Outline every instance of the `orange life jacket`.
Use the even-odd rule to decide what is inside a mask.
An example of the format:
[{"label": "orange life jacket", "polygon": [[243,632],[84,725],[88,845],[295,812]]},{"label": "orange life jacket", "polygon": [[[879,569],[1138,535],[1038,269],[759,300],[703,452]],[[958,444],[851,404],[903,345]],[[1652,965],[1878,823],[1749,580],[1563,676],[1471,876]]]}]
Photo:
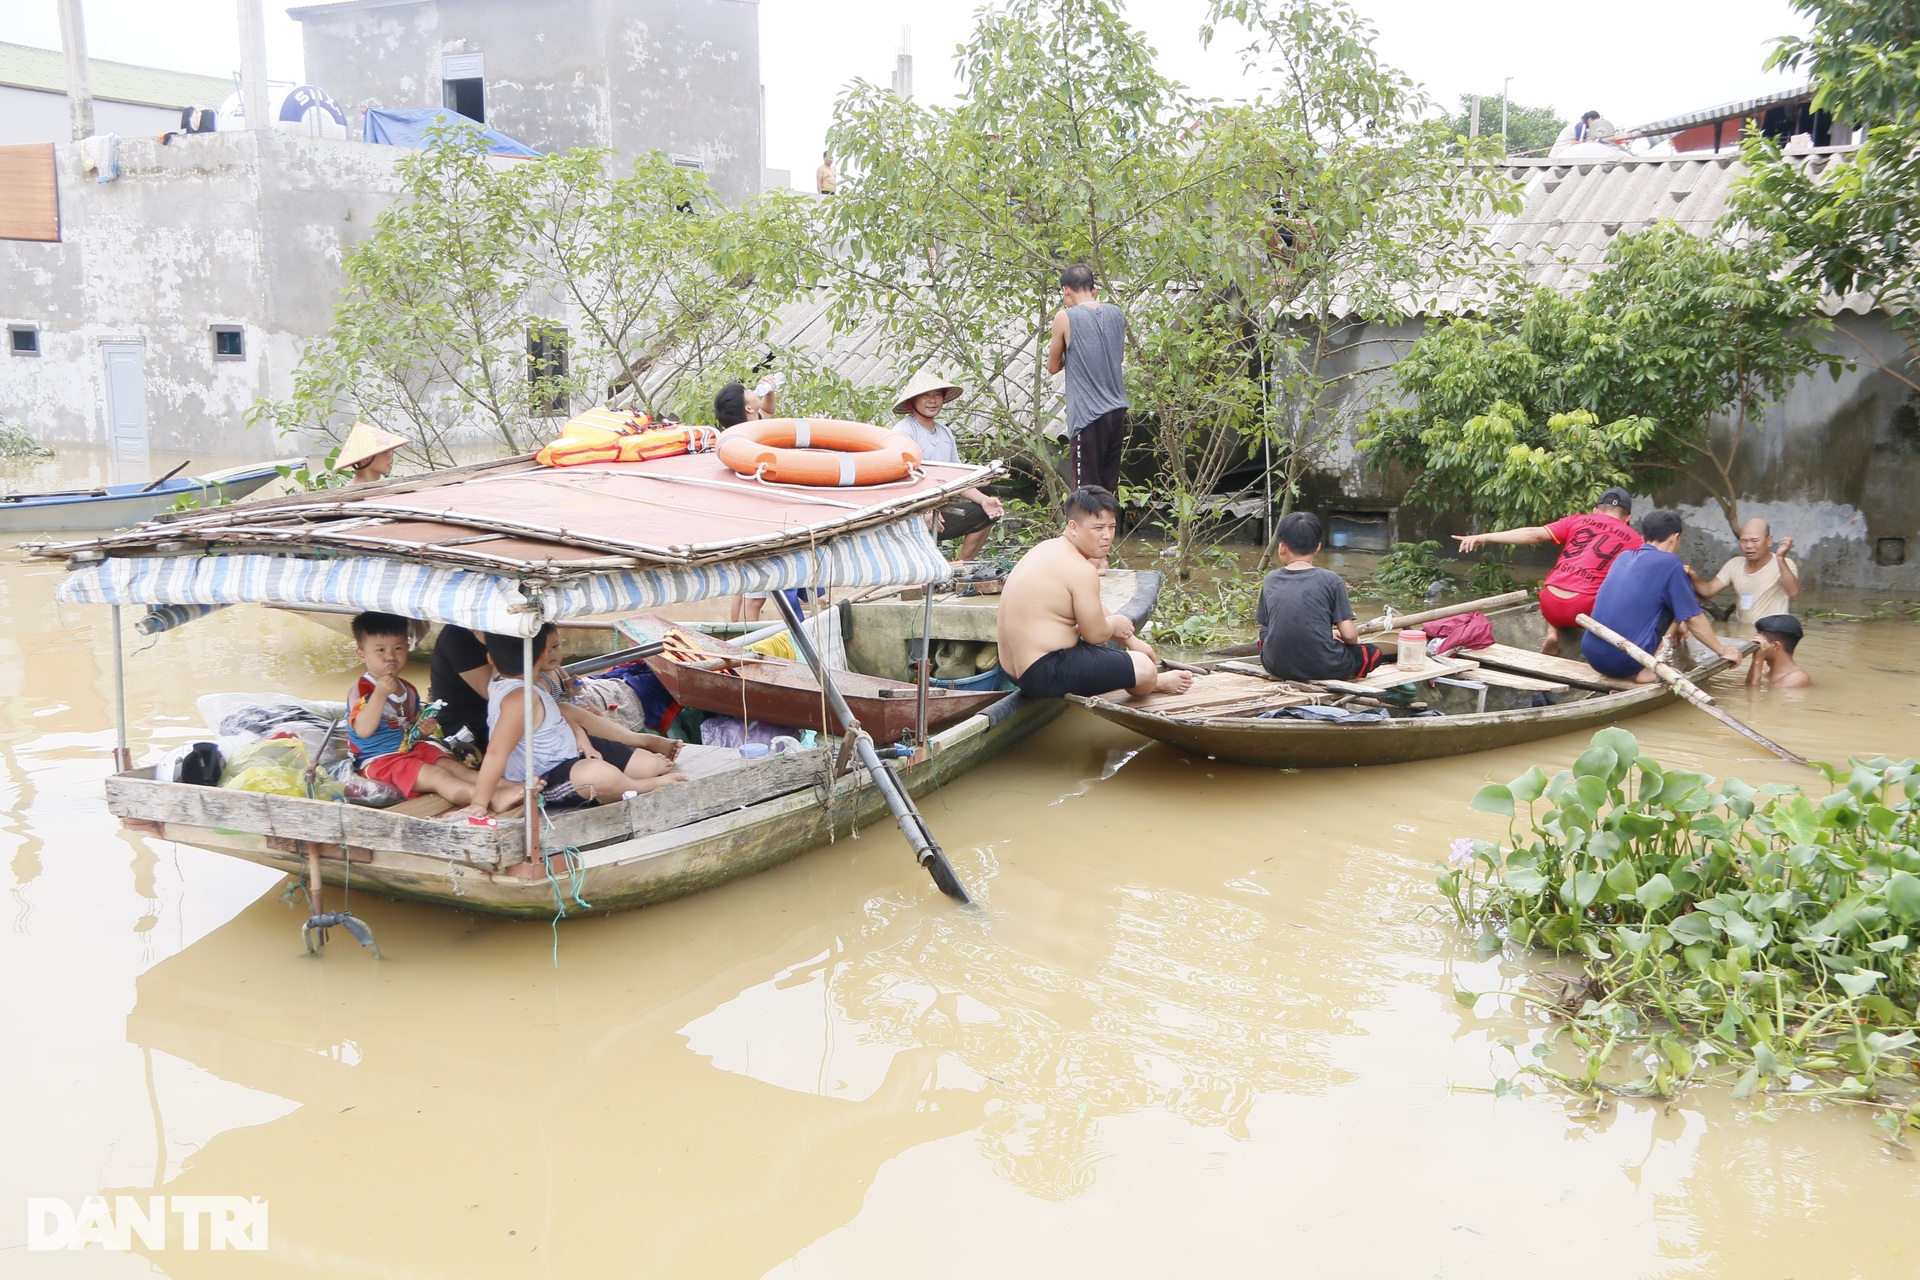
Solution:
[{"label": "orange life jacket", "polygon": [[714,428],[655,422],[647,415],[634,410],[614,410],[598,406],[570,419],[563,427],[559,436],[536,453],[536,460],[543,466],[558,467],[607,462],[635,462],[713,449],[719,433]]}]

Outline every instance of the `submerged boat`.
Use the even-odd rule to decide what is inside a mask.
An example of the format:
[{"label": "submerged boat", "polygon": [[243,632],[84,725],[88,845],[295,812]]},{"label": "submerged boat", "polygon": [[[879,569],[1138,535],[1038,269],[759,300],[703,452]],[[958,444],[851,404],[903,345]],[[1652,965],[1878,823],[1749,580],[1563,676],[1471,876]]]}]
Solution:
[{"label": "submerged boat", "polygon": [[300,457],[241,466],[192,477],[168,477],[156,482],[101,486],[96,488],[0,495],[0,535],[22,536],[42,533],[123,528],[168,513],[183,497],[205,502],[230,502],[246,497],[278,478],[282,469],[302,466]]},{"label": "submerged boat", "polygon": [[[1250,663],[1218,663],[1185,693],[1144,698],[1074,698],[1100,718],[1194,755],[1247,765],[1300,768],[1395,764],[1471,753],[1567,734],[1583,733],[1666,706],[1679,696],[1664,684],[1641,684],[1606,677],[1583,662],[1543,655],[1536,648],[1546,629],[1532,605],[1489,614],[1498,643],[1479,649],[1456,650],[1421,671],[1400,671],[1391,656],[1365,681],[1288,682],[1274,680]],[[1696,685],[1733,665],[1715,655],[1688,672]],[[1291,709],[1323,707],[1362,713],[1346,720],[1305,718]]]},{"label": "submerged boat", "polygon": [[[902,616],[912,617],[911,636],[977,643],[992,634],[996,596],[937,603],[832,602],[832,591],[940,584],[952,573],[930,536],[923,513],[995,475],[995,469],[933,463],[909,481],[871,489],[812,490],[762,484],[733,474],[706,454],[644,461],[547,469],[523,458],[232,508],[171,514],[119,535],[29,547],[30,556],[67,562],[62,601],[148,608],[141,630],[165,630],[222,607],[246,603],[375,610],[522,638],[527,647],[545,621],[616,614],[748,591],[780,592],[794,586],[824,589],[839,615],[849,666],[894,678],[906,653]],[[510,916],[552,918],[558,902],[570,913],[612,911],[678,897],[761,871],[891,812],[937,883],[952,873],[908,797],[951,779],[1030,734],[1064,710],[1060,700],[1034,702],[1007,691],[940,730],[930,724],[895,764],[880,760],[858,715],[835,715],[840,742],[755,760],[719,751],[690,781],[596,807],[554,812],[531,824],[510,812],[487,826],[446,818],[448,803],[428,796],[387,809],[176,782],[130,764],[122,710],[118,767],[106,784],[108,807],[129,827],[308,877],[313,888],[350,881],[356,890]],[[1159,575],[1114,572],[1102,581],[1107,608],[1144,622],[1157,596]],[[828,676],[814,696],[837,700],[837,671]]]}]

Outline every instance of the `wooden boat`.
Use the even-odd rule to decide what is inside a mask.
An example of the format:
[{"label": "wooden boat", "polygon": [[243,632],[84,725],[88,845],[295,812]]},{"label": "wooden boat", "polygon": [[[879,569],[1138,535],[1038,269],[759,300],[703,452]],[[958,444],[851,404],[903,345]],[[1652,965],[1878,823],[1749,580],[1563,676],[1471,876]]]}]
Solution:
[{"label": "wooden boat", "polygon": [[[1392,657],[1367,681],[1306,684],[1270,680],[1249,664],[1229,663],[1200,677],[1187,693],[1138,699],[1075,698],[1099,717],[1194,755],[1241,764],[1294,768],[1395,764],[1471,753],[1567,734],[1581,734],[1666,706],[1678,697],[1666,687],[1610,679],[1580,661],[1548,657],[1533,650],[1545,631],[1535,606],[1490,614],[1499,643],[1484,649],[1459,651],[1416,676],[1396,671]],[[1386,711],[1386,720],[1346,723],[1262,716],[1292,706],[1342,704]],[[1716,656],[1697,665],[1689,675],[1697,684],[1732,665]]]},{"label": "wooden boat", "polygon": [[[842,727],[828,709],[817,680],[805,663],[755,654],[739,646],[685,631],[666,619],[647,617],[623,620],[622,631],[644,642],[676,634],[687,642],[645,660],[680,705],[769,724],[838,734]],[[852,671],[834,680],[861,725],[880,743],[896,742],[917,733],[918,689],[913,683]],[[930,687],[927,702],[927,731],[932,734],[993,704],[1003,696],[1003,690],[970,691]]]},{"label": "wooden boat", "polygon": [[281,467],[299,467],[303,459],[290,458],[227,469],[193,477],[171,477],[152,484],[125,484],[61,491],[0,495],[0,535],[22,536],[41,533],[124,528],[171,510],[183,496],[213,501],[233,501],[248,496],[279,477]]},{"label": "wooden boat", "polygon": [[[990,481],[995,469],[949,467],[873,493],[765,486],[733,475],[709,456],[548,470],[521,458],[338,491],[165,517],[118,535],[28,547],[29,556],[68,562],[57,597],[69,603],[157,606],[142,625],[161,630],[223,604],[352,605],[528,639],[549,619],[598,616],[753,590],[776,591],[795,585],[861,589],[940,582],[951,573],[921,517],[959,491]],[[560,905],[569,913],[616,911],[696,892],[766,869],[891,812],[930,871],[925,824],[906,798],[949,780],[1022,739],[1062,712],[1064,703],[1007,693],[942,730],[895,767],[876,759],[864,734],[851,739],[863,769],[831,745],[750,762],[737,755],[688,781],[599,807],[551,813],[533,826],[509,813],[490,826],[445,820],[446,802],[424,797],[387,810],[168,781],[127,761],[123,711],[118,770],[106,782],[108,808],[130,828],[310,877],[311,885],[351,883],[357,890],[509,916],[551,919]],[[901,654],[899,615],[911,611],[917,637],[923,606],[873,601],[844,609],[848,663],[876,672]],[[997,596],[934,604],[932,636],[974,642],[991,633]],[[1143,622],[1157,598],[1159,575],[1114,572],[1102,580],[1107,608]]]}]

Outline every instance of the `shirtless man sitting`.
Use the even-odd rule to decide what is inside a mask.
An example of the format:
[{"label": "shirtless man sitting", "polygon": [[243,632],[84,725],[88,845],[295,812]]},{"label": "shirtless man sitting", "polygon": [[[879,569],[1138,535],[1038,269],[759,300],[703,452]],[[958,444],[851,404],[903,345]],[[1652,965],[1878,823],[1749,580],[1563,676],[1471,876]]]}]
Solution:
[{"label": "shirtless man sitting", "polygon": [[[1108,694],[1124,689],[1138,697],[1159,692],[1182,693],[1193,683],[1189,672],[1159,672],[1156,652],[1136,636],[1130,619],[1103,611],[1097,565],[1104,563],[1116,532],[1118,504],[1111,492],[1093,485],[1074,490],[1065,502],[1066,525],[1062,534],[1030,549],[1007,577],[998,612],[998,640],[1001,663],[1020,691],[1032,698]],[[1110,639],[1123,642],[1125,650],[1103,647]]]}]

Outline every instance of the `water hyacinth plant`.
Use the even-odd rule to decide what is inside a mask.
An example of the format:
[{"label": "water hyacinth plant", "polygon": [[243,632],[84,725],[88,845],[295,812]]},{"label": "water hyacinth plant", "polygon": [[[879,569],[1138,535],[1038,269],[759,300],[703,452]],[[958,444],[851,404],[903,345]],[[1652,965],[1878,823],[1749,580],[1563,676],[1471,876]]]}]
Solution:
[{"label": "water hyacinth plant", "polygon": [[[1437,884],[1462,925],[1482,931],[1483,945],[1549,948],[1578,958],[1585,972],[1554,1000],[1524,997],[1553,1011],[1558,1024],[1521,1071],[1584,1093],[1671,1097],[1702,1079],[1729,1081],[1736,1097],[1782,1093],[1869,1105],[1889,1138],[1920,1124],[1920,1096],[1913,1087],[1920,1004],[1920,765],[1880,758],[1822,767],[1833,790],[1818,798],[1786,783],[1761,786],[1660,766],[1625,729],[1600,730],[1572,768],[1550,777],[1536,766],[1507,784],[1482,787],[1471,807],[1510,819],[1506,842],[1455,839]],[[1481,994],[1461,991],[1457,998],[1470,1008]]]}]

